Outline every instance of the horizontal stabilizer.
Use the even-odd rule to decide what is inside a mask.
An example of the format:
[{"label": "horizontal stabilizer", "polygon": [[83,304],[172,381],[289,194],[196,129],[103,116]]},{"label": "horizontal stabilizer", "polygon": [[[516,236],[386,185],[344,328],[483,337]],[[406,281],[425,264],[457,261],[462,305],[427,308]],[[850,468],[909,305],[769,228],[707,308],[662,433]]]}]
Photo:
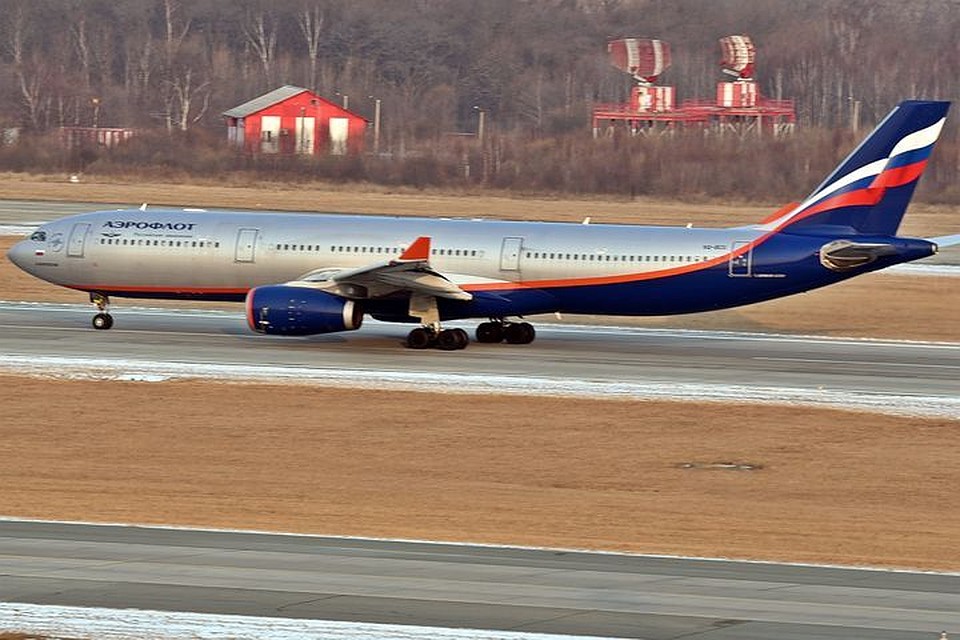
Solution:
[{"label": "horizontal stabilizer", "polygon": [[960,233],[947,236],[941,236],[932,238],[928,238],[929,241],[935,244],[940,248],[943,248],[953,246],[960,244]]}]

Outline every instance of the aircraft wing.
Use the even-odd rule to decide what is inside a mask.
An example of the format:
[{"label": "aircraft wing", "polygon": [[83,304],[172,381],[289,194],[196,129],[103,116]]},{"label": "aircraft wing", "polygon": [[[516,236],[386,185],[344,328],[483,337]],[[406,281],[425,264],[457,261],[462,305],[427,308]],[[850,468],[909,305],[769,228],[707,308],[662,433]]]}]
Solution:
[{"label": "aircraft wing", "polygon": [[431,239],[427,237],[418,237],[398,258],[351,269],[334,270],[326,269],[308,274],[292,284],[316,286],[350,298],[362,298],[377,297],[403,291],[415,294],[459,300],[471,300],[473,296],[430,267],[429,262]]}]

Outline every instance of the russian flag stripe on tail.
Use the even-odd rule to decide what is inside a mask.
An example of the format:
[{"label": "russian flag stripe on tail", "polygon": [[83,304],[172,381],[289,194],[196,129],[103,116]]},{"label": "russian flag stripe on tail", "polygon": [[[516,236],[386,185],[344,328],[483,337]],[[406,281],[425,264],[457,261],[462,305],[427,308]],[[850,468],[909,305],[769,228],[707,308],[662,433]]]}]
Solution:
[{"label": "russian flag stripe on tail", "polygon": [[855,233],[895,235],[910,198],[943,127],[949,103],[937,101],[905,101],[896,107],[852,153],[801,203],[785,214],[767,222],[764,227],[774,230],[806,231],[824,227],[852,229]]}]

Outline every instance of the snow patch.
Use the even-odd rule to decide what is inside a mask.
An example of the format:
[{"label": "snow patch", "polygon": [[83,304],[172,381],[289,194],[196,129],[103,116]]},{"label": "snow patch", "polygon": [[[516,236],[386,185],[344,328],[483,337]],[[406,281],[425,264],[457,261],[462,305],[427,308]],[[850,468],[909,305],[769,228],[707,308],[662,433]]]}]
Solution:
[{"label": "snow patch", "polygon": [[99,640],[141,640],[145,638],[168,640],[291,640],[309,639],[314,640],[530,640],[600,640],[594,637],[515,632],[349,622],[137,610],[0,603],[0,631],[15,632],[41,636]]},{"label": "snow patch", "polygon": [[628,382],[531,376],[517,376],[405,371],[394,371],[245,364],[216,364],[200,362],[167,362],[118,358],[80,358],[56,356],[1,354],[0,370],[49,378],[72,378],[118,380],[146,379],[153,381],[176,379],[196,379],[333,386],[348,388],[446,391],[452,393],[492,394],[662,400],[694,400],[712,402],[742,402],[846,408],[898,415],[957,418],[960,414],[960,397],[882,394],[866,392],[852,393],[848,390],[813,389],[684,382]]}]

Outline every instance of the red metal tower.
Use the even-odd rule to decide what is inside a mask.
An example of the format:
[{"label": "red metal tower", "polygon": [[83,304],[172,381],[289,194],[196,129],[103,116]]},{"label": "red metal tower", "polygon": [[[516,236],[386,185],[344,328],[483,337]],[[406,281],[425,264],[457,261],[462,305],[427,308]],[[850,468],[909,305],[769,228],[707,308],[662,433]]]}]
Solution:
[{"label": "red metal tower", "polygon": [[677,107],[673,88],[654,85],[660,74],[671,64],[669,44],[659,40],[633,38],[609,41],[607,48],[611,65],[631,74],[638,84],[632,90],[629,104],[595,104],[592,119],[595,138],[602,130],[611,131],[618,124],[625,124],[633,134],[655,131],[670,131],[679,126],[715,127],[719,132],[732,131],[742,134],[752,131],[760,134],[766,131],[776,134],[788,133],[795,124],[794,104],[789,100],[770,100],[761,96],[754,78],[756,50],[748,35],[732,35],[720,39],[723,72],[734,77],[734,82],[718,82],[716,100],[697,99],[685,100]]}]

